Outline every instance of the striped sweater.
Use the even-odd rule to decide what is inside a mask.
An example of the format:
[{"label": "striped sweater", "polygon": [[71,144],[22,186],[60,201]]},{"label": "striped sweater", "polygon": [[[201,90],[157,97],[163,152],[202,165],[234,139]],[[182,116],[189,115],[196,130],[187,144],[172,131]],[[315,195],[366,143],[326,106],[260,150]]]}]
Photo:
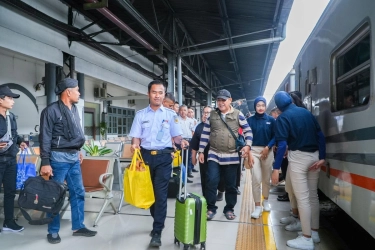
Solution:
[{"label": "striped sweater", "polygon": [[[239,164],[240,162],[239,156],[238,152],[231,153],[227,152],[229,153],[218,152],[211,148],[210,149],[208,153],[208,159],[207,161],[211,160],[216,162],[222,165]],[[239,117],[239,124],[240,128],[242,128],[244,136],[246,141],[246,145],[249,145],[251,148],[253,136],[252,131],[245,118],[241,111]],[[208,144],[211,132],[210,119],[207,119],[206,123],[204,124],[204,128],[201,136],[199,148],[199,152],[203,153],[206,146]],[[225,126],[224,123],[223,126]]]}]

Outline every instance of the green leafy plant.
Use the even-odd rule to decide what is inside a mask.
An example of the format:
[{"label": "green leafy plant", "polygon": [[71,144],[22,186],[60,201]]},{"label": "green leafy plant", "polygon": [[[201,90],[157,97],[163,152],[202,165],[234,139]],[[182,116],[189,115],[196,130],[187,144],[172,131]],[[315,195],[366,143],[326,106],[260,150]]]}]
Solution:
[{"label": "green leafy plant", "polygon": [[91,156],[102,156],[110,153],[114,151],[105,147],[99,147],[98,145],[94,145],[94,140],[90,140],[90,141],[89,145],[84,144],[83,149]]},{"label": "green leafy plant", "polygon": [[100,133],[102,137],[103,140],[106,133],[107,129],[107,123],[105,121],[101,121],[103,122],[100,122],[99,126],[100,130]]}]

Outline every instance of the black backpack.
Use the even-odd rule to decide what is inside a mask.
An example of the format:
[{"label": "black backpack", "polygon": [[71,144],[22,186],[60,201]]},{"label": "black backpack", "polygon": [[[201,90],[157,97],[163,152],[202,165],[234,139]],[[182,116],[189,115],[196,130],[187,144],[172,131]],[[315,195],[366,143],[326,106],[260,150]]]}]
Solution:
[{"label": "black backpack", "polygon": [[[58,215],[64,203],[66,195],[67,186],[54,180],[46,180],[39,176],[35,177],[31,177],[26,180],[20,192],[18,200],[18,204],[24,217],[28,220],[30,225],[41,225],[50,223],[56,215]],[[49,218],[45,218],[36,220],[32,220],[30,216],[25,209],[29,209],[51,213],[53,215]]]}]

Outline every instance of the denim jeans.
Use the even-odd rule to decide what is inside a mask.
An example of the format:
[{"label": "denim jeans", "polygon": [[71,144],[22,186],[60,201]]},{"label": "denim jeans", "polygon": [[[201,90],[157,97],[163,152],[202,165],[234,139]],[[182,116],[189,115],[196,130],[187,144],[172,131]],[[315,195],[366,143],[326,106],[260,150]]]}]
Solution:
[{"label": "denim jeans", "polygon": [[150,213],[154,220],[153,225],[153,231],[161,233],[164,227],[167,211],[167,200],[168,186],[170,178],[171,178],[172,166],[171,167],[172,159],[171,154],[152,155],[143,150],[141,150],[142,156],[145,162],[150,168],[150,172],[153,185],[155,198],[155,202],[150,208]]},{"label": "denim jeans", "polygon": [[221,175],[224,175],[225,185],[225,197],[226,205],[224,208],[223,213],[230,211],[234,212],[234,207],[237,202],[237,191],[236,186],[237,172],[238,164],[224,165],[219,165],[216,161],[208,161],[208,166],[206,176],[206,192],[205,192],[207,203],[207,209],[215,213],[218,207],[216,205],[216,198],[217,190]]},{"label": "denim jeans", "polygon": [[8,161],[2,162],[0,162],[0,192],[1,190],[1,184],[3,184],[4,192],[4,215],[5,217],[4,222],[12,221],[14,218],[14,202],[16,190],[16,181],[17,169],[16,156]]},{"label": "denim jeans", "polygon": [[[81,170],[79,160],[73,163],[61,162],[52,161],[51,159],[50,163],[53,171],[53,179],[57,181],[62,183],[66,180],[68,186],[71,211],[72,230],[74,231],[85,227],[84,223],[84,211],[85,193],[83,185]],[[60,228],[60,217],[58,214],[49,225],[48,223],[48,233],[58,233]],[[47,216],[49,217],[52,215],[48,213]]]}]

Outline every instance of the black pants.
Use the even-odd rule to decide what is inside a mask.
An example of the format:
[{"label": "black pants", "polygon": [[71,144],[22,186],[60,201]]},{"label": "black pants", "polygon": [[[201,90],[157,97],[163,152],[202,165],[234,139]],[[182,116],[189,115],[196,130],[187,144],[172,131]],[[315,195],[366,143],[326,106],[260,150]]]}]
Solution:
[{"label": "black pants", "polygon": [[[220,180],[218,187],[218,191],[223,192],[225,192],[225,183],[224,174],[222,174],[221,173]],[[237,170],[237,174],[236,185],[237,188],[240,187],[241,175],[241,164],[238,164]],[[222,173],[222,169],[221,172]]]},{"label": "black pants", "polygon": [[0,162],[0,192],[1,190],[1,184],[3,185],[4,191],[4,213],[5,217],[4,222],[8,222],[13,220],[14,218],[14,202],[16,190],[16,184],[17,168],[16,159],[14,156],[14,159],[10,159],[9,161],[4,162]]},{"label": "black pants", "polygon": [[168,186],[171,175],[172,168],[171,167],[172,159],[171,154],[152,155],[146,151],[142,150],[142,156],[145,162],[150,168],[150,172],[153,185],[155,198],[155,202],[150,208],[150,213],[154,220],[153,225],[153,231],[161,233],[162,229],[164,228],[164,223],[166,218],[167,210],[167,202]]},{"label": "black pants", "polygon": [[201,181],[202,193],[205,198],[206,196],[205,194],[206,188],[207,177],[206,177],[208,165],[207,161],[206,160],[203,164],[199,162],[200,171]]},{"label": "black pants", "polygon": [[285,159],[284,157],[281,165],[281,167],[282,175],[285,181],[288,167],[288,160],[286,156]]},{"label": "black pants", "polygon": [[236,170],[239,164],[223,165],[219,165],[216,161],[208,160],[208,167],[206,176],[207,178],[206,189],[205,193],[207,202],[207,209],[215,214],[217,209],[216,202],[217,188],[220,181],[221,176],[224,176],[225,182],[225,197],[226,205],[224,208],[223,213],[230,211],[234,211],[234,207],[237,202],[236,177]]}]

